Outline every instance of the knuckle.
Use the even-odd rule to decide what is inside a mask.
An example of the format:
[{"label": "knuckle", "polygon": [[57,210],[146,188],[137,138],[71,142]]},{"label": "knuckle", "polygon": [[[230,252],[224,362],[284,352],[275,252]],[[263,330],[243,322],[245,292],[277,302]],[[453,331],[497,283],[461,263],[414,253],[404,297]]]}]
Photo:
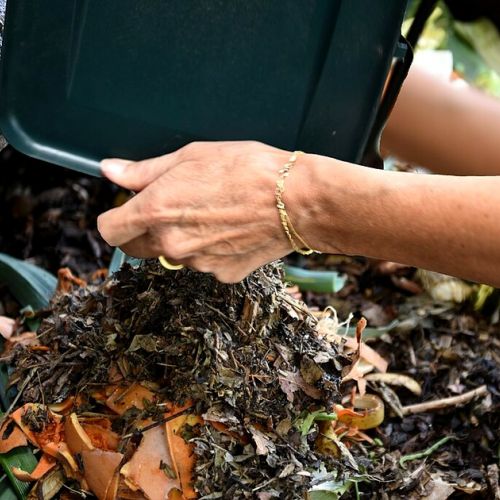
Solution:
[{"label": "knuckle", "polygon": [[163,210],[162,206],[150,192],[148,195],[142,197],[142,201],[139,207],[139,214],[141,218],[145,221],[149,222],[148,226],[149,225],[153,225],[162,221],[163,214]]}]

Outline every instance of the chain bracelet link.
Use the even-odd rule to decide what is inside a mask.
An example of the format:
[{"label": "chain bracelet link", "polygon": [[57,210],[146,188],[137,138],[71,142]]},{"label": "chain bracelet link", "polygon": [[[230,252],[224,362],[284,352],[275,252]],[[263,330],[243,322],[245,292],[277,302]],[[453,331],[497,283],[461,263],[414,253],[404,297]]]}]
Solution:
[{"label": "chain bracelet link", "polygon": [[276,203],[282,227],[294,251],[303,255],[309,255],[320,252],[311,248],[295,229],[286,210],[285,204],[283,200],[283,195],[285,191],[285,179],[289,176],[291,169],[295,166],[297,159],[302,153],[301,151],[295,151],[284,166],[279,171],[279,177],[276,183],[275,195]]}]

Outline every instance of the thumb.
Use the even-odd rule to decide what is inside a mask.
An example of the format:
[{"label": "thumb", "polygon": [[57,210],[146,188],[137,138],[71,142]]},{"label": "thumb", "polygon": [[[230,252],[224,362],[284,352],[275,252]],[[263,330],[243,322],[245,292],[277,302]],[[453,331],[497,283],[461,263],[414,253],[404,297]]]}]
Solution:
[{"label": "thumb", "polygon": [[143,189],[166,171],[170,163],[167,158],[170,154],[161,157],[145,160],[140,162],[136,162],[120,159],[106,159],[101,162],[101,170],[103,175],[113,182],[123,187],[137,192]]}]

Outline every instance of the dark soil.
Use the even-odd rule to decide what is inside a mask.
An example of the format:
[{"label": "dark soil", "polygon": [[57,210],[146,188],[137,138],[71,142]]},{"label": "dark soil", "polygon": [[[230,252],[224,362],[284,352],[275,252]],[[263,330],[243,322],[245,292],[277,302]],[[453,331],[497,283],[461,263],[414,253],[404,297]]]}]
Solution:
[{"label": "dark soil", "polygon": [[0,165],[2,180],[0,184],[0,251],[22,259],[27,259],[55,274],[59,268],[67,266],[80,275],[90,273],[109,264],[111,250],[100,237],[96,228],[96,218],[98,214],[119,202],[123,194],[118,188],[105,180],[93,178],[65,169],[31,159],[8,148],[0,153]]},{"label": "dark soil", "polygon": [[[370,325],[380,327],[393,324],[393,328],[369,344],[389,361],[389,371],[409,375],[419,382],[423,391],[418,397],[402,387],[392,390],[383,384],[369,384],[369,388],[397,407],[458,395],[486,384],[490,393],[487,397],[459,408],[455,407],[399,418],[393,410],[377,432],[384,446],[368,464],[367,471],[382,481],[359,484],[360,491],[375,498],[422,498],[434,492],[437,498],[457,498],[470,495],[476,498],[498,498],[498,468],[500,461],[500,354],[499,293],[494,291],[480,312],[474,310],[472,300],[463,304],[436,303],[422,289],[415,277],[414,269],[387,263],[358,258],[320,256],[303,264],[315,269],[334,269],[348,273],[348,284],[339,294],[305,294],[306,303],[323,308],[332,304],[343,317],[350,313],[367,317]],[[453,437],[428,458],[408,462],[405,469],[398,466],[400,457],[425,450],[447,435]],[[445,496],[443,483],[450,487]]]}]

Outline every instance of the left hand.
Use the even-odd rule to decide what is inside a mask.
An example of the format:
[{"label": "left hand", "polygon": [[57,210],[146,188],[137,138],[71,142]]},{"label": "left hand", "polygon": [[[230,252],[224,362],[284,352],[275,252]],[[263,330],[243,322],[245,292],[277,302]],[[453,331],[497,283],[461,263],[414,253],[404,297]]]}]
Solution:
[{"label": "left hand", "polygon": [[[118,246],[129,255],[141,258],[151,258],[163,255],[172,263],[180,263],[199,271],[213,273],[221,282],[237,282],[262,265],[282,257],[291,252],[291,248],[280,222],[274,196],[275,186],[279,170],[290,156],[289,152],[255,142],[207,142],[191,144],[171,154],[140,162],[129,162],[121,160],[105,160],[102,164],[103,174],[118,185],[140,192],[126,203],[99,216],[98,227],[102,236],[110,245]],[[301,189],[300,170],[297,169],[287,182],[286,196],[292,206],[298,209]],[[296,212],[294,222],[300,228],[300,213]]]}]

